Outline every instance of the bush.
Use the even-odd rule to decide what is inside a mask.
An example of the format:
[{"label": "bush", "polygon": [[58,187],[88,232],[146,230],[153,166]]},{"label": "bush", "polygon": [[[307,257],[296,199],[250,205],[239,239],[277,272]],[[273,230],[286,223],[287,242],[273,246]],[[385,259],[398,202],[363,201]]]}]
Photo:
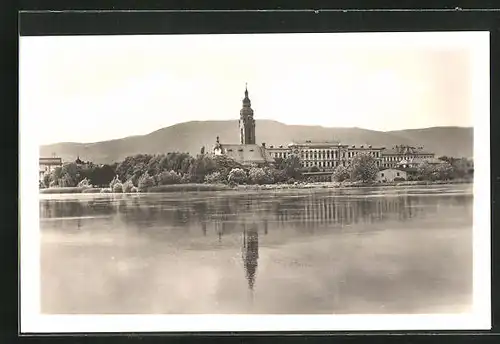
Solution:
[{"label": "bush", "polygon": [[116,183],[114,184],[112,189],[113,193],[122,193],[123,191],[123,184],[119,183]]},{"label": "bush", "polygon": [[268,170],[256,167],[254,167],[250,169],[249,173],[249,177],[250,181],[254,184],[262,185],[263,184],[269,184],[273,183],[273,181],[269,168]]},{"label": "bush", "polygon": [[165,171],[160,174],[158,178],[158,185],[168,185],[177,184],[181,183],[181,176],[174,171],[173,170],[169,172]]},{"label": "bush", "polygon": [[133,186],[131,189],[131,192],[134,193],[138,192],[139,191],[137,187]]},{"label": "bush", "polygon": [[216,184],[220,183],[225,182],[225,178],[223,174],[217,171],[205,176],[205,182],[211,184]]},{"label": "bush", "polygon": [[85,178],[79,182],[77,186],[78,187],[83,187],[92,188],[92,184],[91,186],[90,181],[86,178]]},{"label": "bush", "polygon": [[111,182],[110,181],[109,188],[112,190],[116,189],[114,188],[115,184],[120,184],[120,188],[122,184],[119,178],[117,177],[119,176],[115,176]]},{"label": "bush", "polygon": [[128,193],[132,192],[132,189],[134,186],[131,180],[129,180],[122,184],[122,192],[124,193]]},{"label": "bush", "polygon": [[357,154],[352,160],[351,164],[349,168],[350,172],[350,181],[359,181],[365,183],[372,182],[375,178],[379,170],[377,166],[375,158],[373,156],[366,154]]},{"label": "bush", "polygon": [[103,188],[99,191],[102,193],[111,193],[112,191],[112,189],[110,188]]},{"label": "bush", "polygon": [[271,169],[269,169],[269,173],[270,173],[272,180],[273,178],[274,183],[282,183],[286,182],[288,178],[287,174],[285,170]]},{"label": "bush", "polygon": [[228,176],[228,181],[237,184],[243,184],[247,182],[248,181],[248,177],[246,173],[243,169],[239,168],[235,168],[231,170]]},{"label": "bush", "polygon": [[395,182],[400,182],[405,181],[405,178],[399,177],[397,177],[395,178],[394,179]]},{"label": "bush", "polygon": [[181,178],[180,183],[185,184],[186,184],[191,182],[192,178],[191,174],[187,173],[183,174]]},{"label": "bush", "polygon": [[350,176],[350,172],[348,168],[342,165],[340,165],[336,167],[332,175],[332,180],[338,182],[342,182],[348,180]]},{"label": "bush", "polygon": [[155,185],[155,181],[153,177],[148,174],[148,172],[146,172],[140,176],[138,183],[138,188],[140,191],[144,191],[151,187]]}]

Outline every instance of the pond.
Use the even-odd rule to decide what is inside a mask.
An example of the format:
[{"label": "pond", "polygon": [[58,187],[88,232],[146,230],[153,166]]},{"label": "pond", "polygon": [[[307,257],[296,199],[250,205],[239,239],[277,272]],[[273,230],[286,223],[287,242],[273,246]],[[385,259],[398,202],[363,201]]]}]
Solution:
[{"label": "pond", "polygon": [[113,195],[105,194],[40,195],[41,261],[41,309],[43,313],[58,314],[381,314],[447,313],[468,311],[472,304],[472,185],[444,185],[428,187],[332,189],[246,192],[227,191],[217,192]]}]

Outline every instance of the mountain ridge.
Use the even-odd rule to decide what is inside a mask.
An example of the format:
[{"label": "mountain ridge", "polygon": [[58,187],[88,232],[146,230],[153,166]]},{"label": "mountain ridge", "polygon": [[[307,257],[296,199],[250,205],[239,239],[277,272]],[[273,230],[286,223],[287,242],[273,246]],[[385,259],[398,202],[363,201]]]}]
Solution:
[{"label": "mountain ridge", "polygon": [[[238,120],[223,120],[209,121],[189,121],[162,128],[143,135],[137,135],[114,139],[87,143],[69,142],[61,142],[40,146],[40,156],[50,156],[54,153],[65,161],[73,161],[79,155],[81,159],[88,160],[98,163],[111,163],[123,160],[126,156],[140,153],[157,154],[177,151],[189,153],[195,155],[200,152],[201,147],[210,150],[215,143],[216,137],[219,136],[221,143],[230,143],[239,142],[238,131]],[[473,127],[447,126],[385,131],[379,131],[354,127],[327,127],[316,125],[288,125],[274,120],[258,119],[256,123],[256,134],[259,144],[264,142],[268,145],[286,145],[291,142],[310,140],[315,141],[326,141],[335,140],[347,144],[363,144],[390,147],[400,144],[406,144],[416,146],[424,146],[426,150],[432,151],[438,156],[444,155],[460,157],[472,157],[473,139]]]}]

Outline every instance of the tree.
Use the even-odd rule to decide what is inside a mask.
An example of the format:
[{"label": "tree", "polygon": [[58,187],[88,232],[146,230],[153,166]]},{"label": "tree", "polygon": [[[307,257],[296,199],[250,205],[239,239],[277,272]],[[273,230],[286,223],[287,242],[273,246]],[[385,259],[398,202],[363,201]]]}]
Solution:
[{"label": "tree", "polygon": [[122,184],[122,189],[123,193],[131,193],[134,186],[131,180],[128,180]]},{"label": "tree", "polygon": [[115,184],[119,184],[121,189],[122,185],[122,183],[119,178],[118,176],[114,176],[116,177],[110,182],[109,187],[111,190],[115,190],[114,189]]},{"label": "tree", "polygon": [[226,178],[225,177],[221,172],[217,171],[205,176],[205,182],[211,184],[215,184],[224,182]]},{"label": "tree", "polygon": [[420,180],[431,180],[432,178],[433,169],[431,165],[426,161],[420,163],[417,168],[417,178]]},{"label": "tree", "polygon": [[85,178],[79,182],[77,186],[80,187],[90,187],[91,189],[92,185],[89,180],[90,179]]},{"label": "tree", "polygon": [[173,170],[169,172],[165,171],[161,173],[158,177],[158,181],[160,185],[166,185],[179,184],[181,181],[181,176]]},{"label": "tree", "polygon": [[274,182],[275,183],[282,183],[286,182],[286,181],[291,178],[292,179],[294,178],[292,177],[289,178],[286,173],[286,171],[277,169],[275,168],[267,168],[266,173],[269,173],[271,178]]},{"label": "tree", "polygon": [[200,154],[193,162],[190,167],[189,172],[191,176],[192,181],[200,183],[204,181],[206,175],[210,174],[216,171],[216,165],[215,161],[211,157],[206,155],[202,156]]},{"label": "tree", "polygon": [[122,193],[123,191],[123,184],[119,182],[118,182],[114,184],[113,183],[113,187],[111,189],[113,193]]},{"label": "tree", "polygon": [[320,172],[320,170],[318,166],[313,166],[309,168],[308,171],[309,172]]},{"label": "tree", "polygon": [[297,179],[301,177],[301,173],[300,171],[302,167],[301,164],[300,160],[298,156],[292,155],[285,159],[278,160],[276,165],[278,169],[285,171],[286,174],[288,178],[292,178]]},{"label": "tree", "polygon": [[252,183],[261,185],[264,184],[270,184],[273,182],[272,177],[270,173],[266,173],[266,170],[262,168],[254,167],[255,168],[251,168],[248,175],[250,180]]},{"label": "tree", "polygon": [[243,169],[239,168],[235,168],[231,170],[228,176],[228,181],[234,183],[239,184],[243,184],[247,182],[248,181],[248,177],[246,173]]},{"label": "tree", "polygon": [[146,172],[139,178],[138,183],[138,187],[140,191],[144,191],[151,187],[155,185],[155,182],[153,177],[151,176]]},{"label": "tree", "polygon": [[335,168],[335,169],[332,176],[333,180],[337,182],[342,182],[348,180],[350,177],[350,172],[348,168],[342,165],[340,165]]},{"label": "tree", "polygon": [[352,160],[349,168],[350,172],[350,177],[351,181],[360,181],[364,183],[370,182],[374,180],[376,176],[379,169],[378,169],[376,161],[374,157],[367,154],[362,153],[356,155]]},{"label": "tree", "polygon": [[434,169],[435,178],[438,180],[448,180],[452,178],[454,171],[453,166],[449,163],[441,163],[443,164],[438,164]]},{"label": "tree", "polygon": [[105,165],[100,166],[96,166],[91,170],[89,174],[90,174],[88,178],[90,179],[91,184],[99,186],[109,185],[109,184],[113,179],[116,175],[114,168],[110,165],[105,164]]},{"label": "tree", "polygon": [[46,173],[45,175],[44,173],[43,179],[43,183],[44,187],[48,188],[50,186],[51,180],[51,175],[50,173]]}]

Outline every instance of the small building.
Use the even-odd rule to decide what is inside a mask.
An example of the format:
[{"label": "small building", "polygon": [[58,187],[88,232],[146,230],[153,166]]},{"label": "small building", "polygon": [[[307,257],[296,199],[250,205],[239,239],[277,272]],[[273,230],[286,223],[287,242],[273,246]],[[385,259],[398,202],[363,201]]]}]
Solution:
[{"label": "small building", "polygon": [[377,182],[389,182],[407,180],[408,174],[407,176],[407,172],[399,169],[387,168],[389,169],[384,169],[377,172],[376,179]]},{"label": "small building", "polygon": [[62,159],[59,157],[40,157],[39,160],[39,180],[42,181],[45,175],[50,173],[58,167],[62,167]]}]

